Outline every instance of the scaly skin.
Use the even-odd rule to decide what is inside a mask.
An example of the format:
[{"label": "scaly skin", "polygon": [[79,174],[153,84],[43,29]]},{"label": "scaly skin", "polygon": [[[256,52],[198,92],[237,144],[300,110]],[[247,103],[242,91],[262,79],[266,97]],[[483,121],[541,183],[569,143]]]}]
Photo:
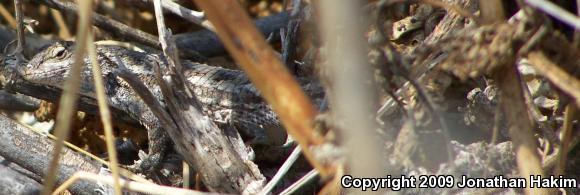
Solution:
[{"label": "scaly skin", "polygon": [[[200,102],[203,112],[218,124],[233,125],[244,135],[254,139],[259,138],[261,142],[267,140],[268,144],[282,144],[287,136],[271,107],[265,103],[258,92],[243,72],[186,61],[182,61],[184,68],[184,75],[193,87],[195,94]],[[163,129],[162,130],[156,117],[141,99],[125,81],[117,76],[115,72],[118,68],[117,59],[121,61],[126,68],[138,76],[163,106],[163,96],[154,76],[153,63],[167,63],[162,55],[142,53],[115,46],[97,46],[97,56],[102,72],[109,105],[122,111],[138,121],[147,128],[149,141],[149,159],[153,159],[152,166],[156,166],[164,154],[167,146],[168,137]],[[30,82],[61,88],[65,79],[68,75],[73,62],[73,55],[74,45],[70,42],[57,42],[35,56],[28,65],[19,71],[25,79]],[[82,74],[81,94],[94,98],[94,87],[88,57],[84,59],[85,65]],[[305,81],[301,81],[306,92],[315,98],[322,97],[322,90],[318,85]]]}]

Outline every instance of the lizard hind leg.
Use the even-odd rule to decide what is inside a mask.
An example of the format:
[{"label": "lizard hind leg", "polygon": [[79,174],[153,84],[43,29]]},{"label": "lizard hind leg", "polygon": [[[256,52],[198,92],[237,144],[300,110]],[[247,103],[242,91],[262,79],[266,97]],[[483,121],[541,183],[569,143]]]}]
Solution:
[{"label": "lizard hind leg", "polygon": [[148,146],[148,154],[145,156],[140,156],[141,161],[140,166],[140,170],[145,171],[153,171],[158,169],[163,157],[164,157],[166,152],[169,145],[169,139],[164,129],[157,125],[153,127],[147,125],[147,131],[149,143]]},{"label": "lizard hind leg", "polygon": [[168,151],[170,140],[167,134],[163,128],[159,124],[159,122],[152,112],[148,111],[144,111],[140,116],[140,120],[147,130],[148,144],[148,153],[141,151],[139,153],[139,159],[132,167],[135,172],[142,173],[148,176],[157,175],[156,173],[160,170],[162,162]]},{"label": "lizard hind leg", "polygon": [[[113,82],[107,83],[111,94],[110,103],[126,113],[130,118],[134,118],[147,129],[148,145],[148,153],[143,152],[139,152],[139,160],[133,165],[131,167],[135,172],[142,173],[148,176],[152,176],[153,173],[159,172],[163,160],[167,153],[170,141],[169,137],[166,132],[162,127],[159,120],[145,101],[140,96],[136,91],[132,89],[131,85],[123,79],[119,78]],[[145,90],[152,89],[157,92],[154,87],[144,87]],[[158,98],[156,101],[160,101]]]}]

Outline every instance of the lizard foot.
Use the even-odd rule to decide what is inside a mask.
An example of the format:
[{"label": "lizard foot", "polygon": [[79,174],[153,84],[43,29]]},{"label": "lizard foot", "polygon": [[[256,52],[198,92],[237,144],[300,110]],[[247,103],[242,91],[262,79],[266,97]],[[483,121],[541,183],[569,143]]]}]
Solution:
[{"label": "lizard foot", "polygon": [[153,174],[159,169],[161,162],[161,154],[146,154],[144,151],[140,150],[138,156],[139,156],[139,160],[135,161],[135,164],[131,166],[132,170],[138,173],[143,173],[141,174],[149,175]]}]

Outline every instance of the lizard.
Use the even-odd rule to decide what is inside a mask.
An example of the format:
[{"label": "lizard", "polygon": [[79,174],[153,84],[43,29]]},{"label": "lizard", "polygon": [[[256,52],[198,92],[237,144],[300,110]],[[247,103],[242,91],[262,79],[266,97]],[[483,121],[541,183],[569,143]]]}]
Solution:
[{"label": "lizard", "polygon": [[418,31],[423,30],[422,34],[419,36],[425,36],[431,33],[435,27],[440,18],[444,15],[444,11],[440,9],[437,9],[427,4],[420,4],[414,9],[412,14],[404,18],[393,23],[392,28],[391,41],[398,41],[411,34]]},{"label": "lizard", "polygon": [[[189,84],[193,86],[194,92],[201,104],[202,112],[219,125],[232,125],[247,137],[254,135],[253,140],[260,144],[275,144],[280,145],[286,141],[286,134],[276,115],[271,108],[263,99],[258,91],[242,71],[232,70],[183,60],[182,63],[184,67],[184,75]],[[142,124],[148,130],[149,148],[148,155],[144,161],[149,160],[150,167],[140,169],[153,169],[158,165],[166,150],[167,144],[170,140],[158,122],[156,117],[127,82],[118,76],[116,71],[122,67],[137,75],[162,105],[164,101],[159,86],[156,81],[152,63],[168,63],[163,55],[146,53],[131,50],[117,46],[111,46],[97,45],[97,56],[105,83],[105,89],[109,106],[122,111]],[[26,66],[22,66],[17,71],[26,81],[63,89],[62,88],[64,80],[68,75],[73,63],[73,53],[75,45],[71,42],[57,42],[33,57]],[[85,57],[83,61],[82,82],[80,93],[85,96],[95,97],[95,89],[92,78],[89,59]],[[321,97],[323,92],[319,85],[313,82],[298,79],[302,86],[311,97]],[[120,67],[119,62],[124,64]]]}]

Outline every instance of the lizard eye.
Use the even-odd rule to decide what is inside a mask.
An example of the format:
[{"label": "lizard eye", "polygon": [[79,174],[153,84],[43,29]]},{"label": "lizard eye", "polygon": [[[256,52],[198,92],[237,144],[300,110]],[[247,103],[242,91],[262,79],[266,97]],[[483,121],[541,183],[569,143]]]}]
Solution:
[{"label": "lizard eye", "polygon": [[56,57],[59,57],[60,58],[64,56],[65,52],[65,50],[60,50],[56,53]]},{"label": "lizard eye", "polygon": [[60,46],[55,48],[54,49],[52,52],[54,57],[58,58],[62,58],[64,57],[66,53],[66,49],[63,47]]}]

